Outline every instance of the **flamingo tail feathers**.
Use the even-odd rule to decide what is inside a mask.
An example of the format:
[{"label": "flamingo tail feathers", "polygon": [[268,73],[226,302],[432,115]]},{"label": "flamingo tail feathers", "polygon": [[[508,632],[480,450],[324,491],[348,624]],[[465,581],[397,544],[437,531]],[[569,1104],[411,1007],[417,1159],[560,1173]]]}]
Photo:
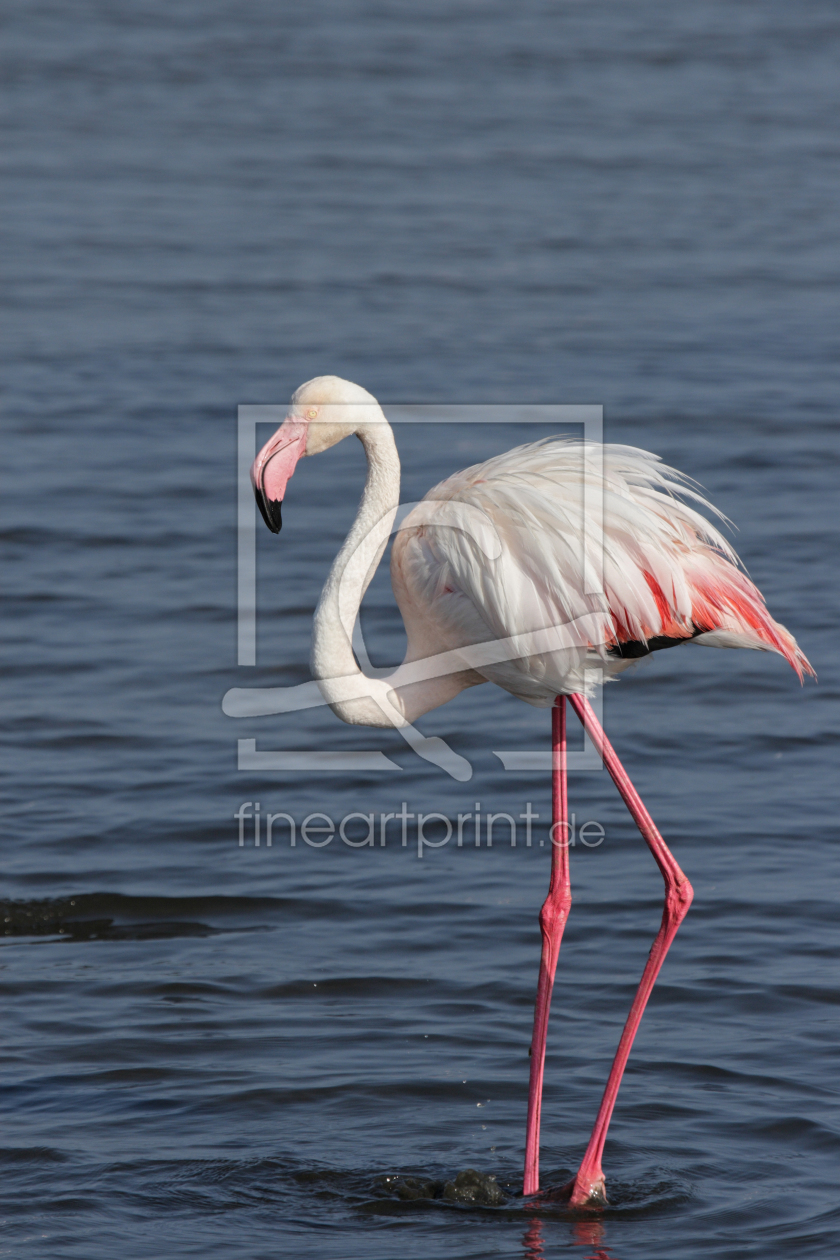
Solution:
[{"label": "flamingo tail feathers", "polygon": [[770,615],[762,595],[746,575],[722,558],[715,556],[716,563],[705,572],[693,574],[689,577],[692,605],[691,619],[695,630],[693,641],[702,645],[718,647],[741,647],[776,652],[787,661],[803,683],[806,675],[817,677],[814,669],[790,632]]}]

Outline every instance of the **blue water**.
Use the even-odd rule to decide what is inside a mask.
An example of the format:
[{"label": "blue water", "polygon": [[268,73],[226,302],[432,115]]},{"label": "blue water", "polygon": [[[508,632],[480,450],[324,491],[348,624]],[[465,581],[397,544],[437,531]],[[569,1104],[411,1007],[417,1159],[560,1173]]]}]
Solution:
[{"label": "blue water", "polygon": [[[7,5],[1,55],[6,97],[3,518],[8,675],[5,679],[0,1254],[39,1260],[478,1257],[723,1258],[827,1257],[840,1251],[837,916],[837,561],[840,17],[832,4],[561,5],[341,3],[89,3]],[[696,891],[634,1046],[605,1152],[610,1208],[585,1215],[519,1201],[531,1017],[539,951],[537,912],[547,884],[547,776],[506,772],[494,751],[546,747],[549,718],[488,685],[420,721],[473,765],[464,784],[416,757],[397,734],[346,729],[324,709],[235,722],[220,711],[227,688],[304,682],[312,611],[324,576],[356,509],[365,465],[355,442],[298,468],[279,540],[259,530],[257,667],[236,666],[236,405],[282,403],[302,380],[329,371],[360,381],[385,403],[602,403],[607,439],[651,448],[696,479],[739,528],[733,540],[776,617],[792,629],[821,676],[803,689],[779,658],[685,648],[659,654],[606,693],[607,731]],[[572,851],[573,907],[560,960],[547,1059],[542,1162],[545,1184],[558,1184],[578,1165],[629,1002],[660,917],[661,879],[604,773],[576,772],[569,785],[576,820],[601,823],[604,842]],[[454,469],[534,435],[523,426],[458,425],[398,427],[408,500]],[[406,813],[539,812],[532,843],[450,844],[417,855],[416,822],[389,821],[380,847],[379,818]],[[376,847],[290,845],[282,820],[269,849],[233,819],[246,800],[289,816],[375,814]],[[380,750],[400,769],[359,775],[237,770],[237,739],[263,750]],[[406,1178],[443,1183],[468,1166],[495,1176],[511,1197],[492,1209],[398,1197]],[[362,616],[375,664],[401,658],[402,632],[383,572]]]}]

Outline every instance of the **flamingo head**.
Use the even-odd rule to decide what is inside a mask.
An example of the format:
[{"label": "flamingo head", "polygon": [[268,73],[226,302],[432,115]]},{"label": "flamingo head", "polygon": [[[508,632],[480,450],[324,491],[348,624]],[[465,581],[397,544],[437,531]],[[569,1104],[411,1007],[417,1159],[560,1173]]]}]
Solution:
[{"label": "flamingo head", "polygon": [[289,411],[283,423],[258,454],[251,468],[251,479],[259,509],[268,528],[274,533],[279,533],[282,526],[281,507],[287,484],[300,458],[305,455],[318,454],[359,430],[361,425],[373,417],[381,422],[384,418],[375,398],[360,386],[334,376],[316,377],[299,387],[292,397]]}]

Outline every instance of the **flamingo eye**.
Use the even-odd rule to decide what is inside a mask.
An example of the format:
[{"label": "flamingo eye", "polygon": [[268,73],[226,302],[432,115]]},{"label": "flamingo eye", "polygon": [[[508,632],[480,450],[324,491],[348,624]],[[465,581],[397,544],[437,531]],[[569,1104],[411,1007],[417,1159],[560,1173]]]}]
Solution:
[{"label": "flamingo eye", "polygon": [[312,408],[307,411],[307,419],[311,420],[315,419],[317,415],[317,409]]}]

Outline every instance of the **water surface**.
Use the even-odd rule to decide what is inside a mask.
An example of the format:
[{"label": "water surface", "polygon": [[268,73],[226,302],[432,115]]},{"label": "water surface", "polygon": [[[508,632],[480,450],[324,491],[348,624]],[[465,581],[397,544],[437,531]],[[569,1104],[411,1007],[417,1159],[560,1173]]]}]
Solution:
[{"label": "water surface", "polygon": [[[146,2],[138,6],[14,4],[5,18],[7,290],[3,528],[8,602],[3,873],[2,1254],[32,1258],[353,1257],[597,1256],[623,1260],[825,1257],[838,1251],[836,634],[838,14],[831,4],[569,6],[318,3],[304,7]],[[326,710],[235,723],[220,711],[228,687],[304,682],[312,608],[356,507],[365,466],[349,442],[299,470],[290,488],[282,538],[258,534],[258,667],[236,667],[236,405],[282,402],[301,381],[326,370],[357,379],[387,403],[603,403],[607,439],[650,448],[698,480],[739,529],[734,541],[777,618],[794,630],[821,677],[804,688],[776,657],[683,649],[661,654],[607,692],[604,718],[617,749],[697,892],[635,1043],[606,1150],[611,1207],[589,1217],[519,1201],[531,1017],[539,948],[536,914],[548,880],[546,777],[505,773],[494,750],[546,746],[549,716],[484,686],[420,721],[473,764],[473,780],[460,784],[414,756],[399,736],[344,728]],[[572,852],[574,904],[561,956],[548,1050],[542,1160],[546,1184],[564,1181],[580,1160],[625,1014],[660,917],[661,880],[604,773],[577,773],[569,786],[576,820],[602,823],[604,843]],[[399,813],[538,812],[531,843],[426,850],[391,819],[384,847],[290,845],[282,822],[271,847],[238,844],[234,814],[245,800],[291,816]],[[444,431],[399,427],[407,500],[448,472],[532,435],[522,429],[452,425]],[[362,776],[238,772],[237,738],[263,749],[381,749],[400,769]],[[398,1196],[405,1179],[444,1183],[469,1166],[496,1176],[510,1199],[490,1209]],[[363,621],[375,662],[399,660],[403,635],[383,573],[368,596]]]}]

